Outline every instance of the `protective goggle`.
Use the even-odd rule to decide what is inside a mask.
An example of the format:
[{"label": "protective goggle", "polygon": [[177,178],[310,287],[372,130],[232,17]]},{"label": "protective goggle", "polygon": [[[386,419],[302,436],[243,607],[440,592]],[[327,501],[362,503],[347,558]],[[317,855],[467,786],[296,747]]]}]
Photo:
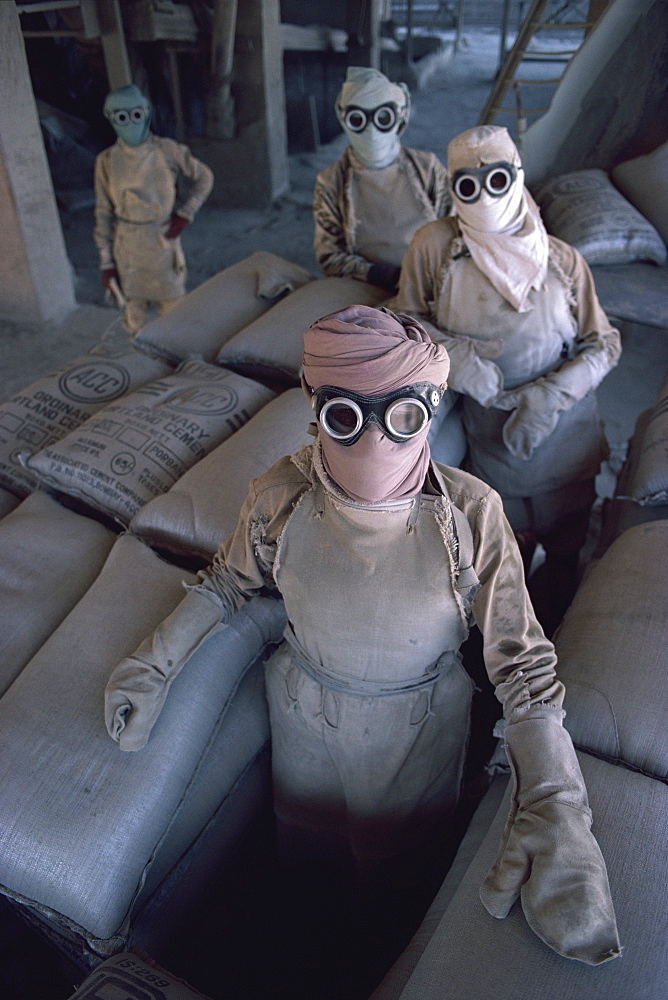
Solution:
[{"label": "protective goggle", "polygon": [[399,121],[403,121],[404,109],[400,110],[395,102],[387,102],[373,109],[366,109],[350,104],[341,110],[343,125],[353,133],[362,133],[371,121],[380,132],[390,132]]},{"label": "protective goggle", "polygon": [[501,197],[509,191],[517,176],[517,168],[512,164],[506,161],[500,161],[478,168],[463,168],[454,172],[452,179],[452,191],[460,201],[467,203],[475,203],[481,196],[483,189],[492,197]]},{"label": "protective goggle", "polygon": [[436,412],[442,396],[441,390],[431,383],[421,382],[378,396],[369,396],[331,386],[322,386],[313,392],[312,405],[322,429],[331,437],[346,446],[354,444],[372,420],[376,422],[386,436],[395,443],[400,443],[411,439],[422,431]]},{"label": "protective goggle", "polygon": [[133,124],[142,124],[146,119],[149,111],[144,107],[137,107],[132,109],[120,109],[109,112],[109,118],[114,124],[122,126]]}]

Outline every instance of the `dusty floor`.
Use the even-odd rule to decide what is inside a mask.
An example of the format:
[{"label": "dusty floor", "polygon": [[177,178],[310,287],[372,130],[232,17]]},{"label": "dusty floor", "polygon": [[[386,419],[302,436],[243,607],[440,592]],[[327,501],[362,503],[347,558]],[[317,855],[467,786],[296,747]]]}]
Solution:
[{"label": "dusty floor", "polygon": [[[225,210],[205,205],[193,225],[185,231],[183,242],[189,265],[189,288],[193,288],[216,272],[261,248],[288,258],[316,273],[312,250],[311,196],[316,172],[336,159],[346,143],[343,136],[312,154],[300,154],[290,158],[291,190],[266,210]],[[62,213],[63,232],[74,272],[78,308],[62,322],[30,325],[0,322],[0,398],[7,398],[43,374],[86,351],[118,320],[118,311],[104,305],[92,235],[92,205]],[[454,135],[476,123],[496,69],[499,42],[493,31],[466,35],[464,47],[434,63],[432,73],[422,89],[413,92],[412,118],[403,139],[407,145],[430,149],[445,160],[447,144]],[[611,465],[600,476],[599,491],[602,496],[612,491],[612,471],[619,465],[638,414],[653,402],[668,364],[668,332],[624,322],[622,361],[600,386],[599,397],[611,450]],[[61,1000],[75,989],[58,958],[29,930],[9,916],[0,903],[0,992],[5,1000]],[[202,955],[202,947],[216,938],[215,925],[198,928],[199,940],[193,943],[193,956]],[[213,993],[209,976],[196,983],[197,971],[187,967],[188,978],[215,998],[232,995],[223,987]]]}]

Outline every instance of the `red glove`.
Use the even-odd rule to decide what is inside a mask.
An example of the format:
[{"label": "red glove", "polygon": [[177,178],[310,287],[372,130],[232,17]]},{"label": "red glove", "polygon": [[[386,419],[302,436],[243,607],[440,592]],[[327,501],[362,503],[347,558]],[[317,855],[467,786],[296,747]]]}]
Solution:
[{"label": "red glove", "polygon": [[167,239],[177,239],[188,224],[188,220],[177,214],[173,214],[167,224],[167,227],[164,234]]},{"label": "red glove", "polygon": [[101,270],[101,284],[105,290],[110,290],[110,283],[113,278],[120,286],[120,282],[118,274],[115,268],[109,268]]}]

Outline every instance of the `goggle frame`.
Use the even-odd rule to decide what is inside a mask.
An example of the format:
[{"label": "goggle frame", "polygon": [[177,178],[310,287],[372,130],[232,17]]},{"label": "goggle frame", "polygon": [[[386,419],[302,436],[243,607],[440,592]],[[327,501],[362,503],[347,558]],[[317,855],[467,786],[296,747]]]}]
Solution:
[{"label": "goggle frame", "polygon": [[[395,443],[402,443],[409,441],[421,432],[435,414],[444,392],[437,386],[428,382],[420,382],[377,396],[370,396],[328,385],[323,385],[312,392],[311,404],[322,430],[343,446],[350,446],[356,442],[371,422],[375,422],[389,439]],[[399,406],[408,402],[415,404],[422,417],[420,426],[410,433],[401,432],[392,426],[392,416]],[[335,405],[346,405],[355,418],[354,428],[342,434],[327,422],[327,412]]]},{"label": "goggle frame", "polygon": [[[131,109],[117,109],[108,112],[108,117],[111,122],[122,127],[135,124],[143,124],[146,120],[150,111],[142,105]],[[127,116],[127,120],[122,119],[121,116]]]},{"label": "goggle frame", "polygon": [[[355,134],[362,134],[371,122],[381,133],[388,133],[405,120],[406,108],[400,108],[395,101],[388,101],[372,109],[368,109],[357,105],[351,104],[344,107],[339,106],[342,121],[347,128]],[[388,110],[393,115],[390,123],[379,121],[379,113]],[[354,125],[348,120],[351,114],[358,114],[362,116],[364,122],[360,125]]]},{"label": "goggle frame", "polygon": [[[453,173],[451,183],[453,194],[461,201],[466,204],[473,204],[478,201],[484,190],[493,198],[501,197],[508,193],[517,178],[517,167],[507,161],[497,161],[478,168],[461,168]],[[457,188],[462,180],[470,180],[474,186],[474,193],[469,196],[463,196]],[[492,187],[491,178],[497,173],[505,173],[507,180],[502,187]]]}]

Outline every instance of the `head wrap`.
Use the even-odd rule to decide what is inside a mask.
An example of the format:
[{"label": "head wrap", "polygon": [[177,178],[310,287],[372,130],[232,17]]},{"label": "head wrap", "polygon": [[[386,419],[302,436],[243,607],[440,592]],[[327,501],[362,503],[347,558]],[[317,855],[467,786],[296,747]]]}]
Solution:
[{"label": "head wrap", "polygon": [[[118,137],[129,146],[138,146],[147,138],[150,129],[151,107],[150,101],[134,83],[114,90],[107,94],[103,106],[103,113],[110,122]],[[130,120],[126,123],[120,124],[113,120],[113,112],[120,111],[132,112],[135,108],[142,108],[147,113],[141,123]]]},{"label": "head wrap", "polygon": [[503,161],[513,164],[517,170],[516,180],[505,195],[495,198],[483,191],[478,201],[466,204],[453,193],[453,210],[457,218],[466,244],[475,263],[501,295],[518,311],[523,312],[532,309],[527,299],[531,288],[541,288],[547,272],[548,237],[537,206],[524,184],[524,173],[517,148],[505,127],[484,125],[463,132],[452,140],[448,148],[448,167],[450,178],[458,170]]},{"label": "head wrap", "polygon": [[[446,387],[450,364],[444,346],[433,343],[422,326],[410,316],[393,314],[388,309],[354,305],[319,319],[306,332],[304,337],[303,376],[305,392],[310,400],[310,390],[329,385],[368,395],[380,395],[417,382],[429,382],[437,386]],[[395,443],[385,436],[377,425],[371,424],[353,445],[345,446],[322,432],[319,436],[324,467],[336,484],[354,499],[363,502],[377,502],[414,496],[421,489],[430,459],[427,437],[429,426],[407,442]]]},{"label": "head wrap", "polygon": [[[408,121],[410,110],[410,93],[405,83],[392,83],[381,71],[366,67],[348,67],[345,81],[342,86],[335,104],[336,115],[355,153],[365,167],[379,169],[392,163],[399,154],[401,145],[399,138]],[[370,111],[388,102],[394,102],[399,110],[399,117],[396,127],[388,132],[381,132],[370,123],[360,134],[347,129],[342,111],[351,104]]]}]

